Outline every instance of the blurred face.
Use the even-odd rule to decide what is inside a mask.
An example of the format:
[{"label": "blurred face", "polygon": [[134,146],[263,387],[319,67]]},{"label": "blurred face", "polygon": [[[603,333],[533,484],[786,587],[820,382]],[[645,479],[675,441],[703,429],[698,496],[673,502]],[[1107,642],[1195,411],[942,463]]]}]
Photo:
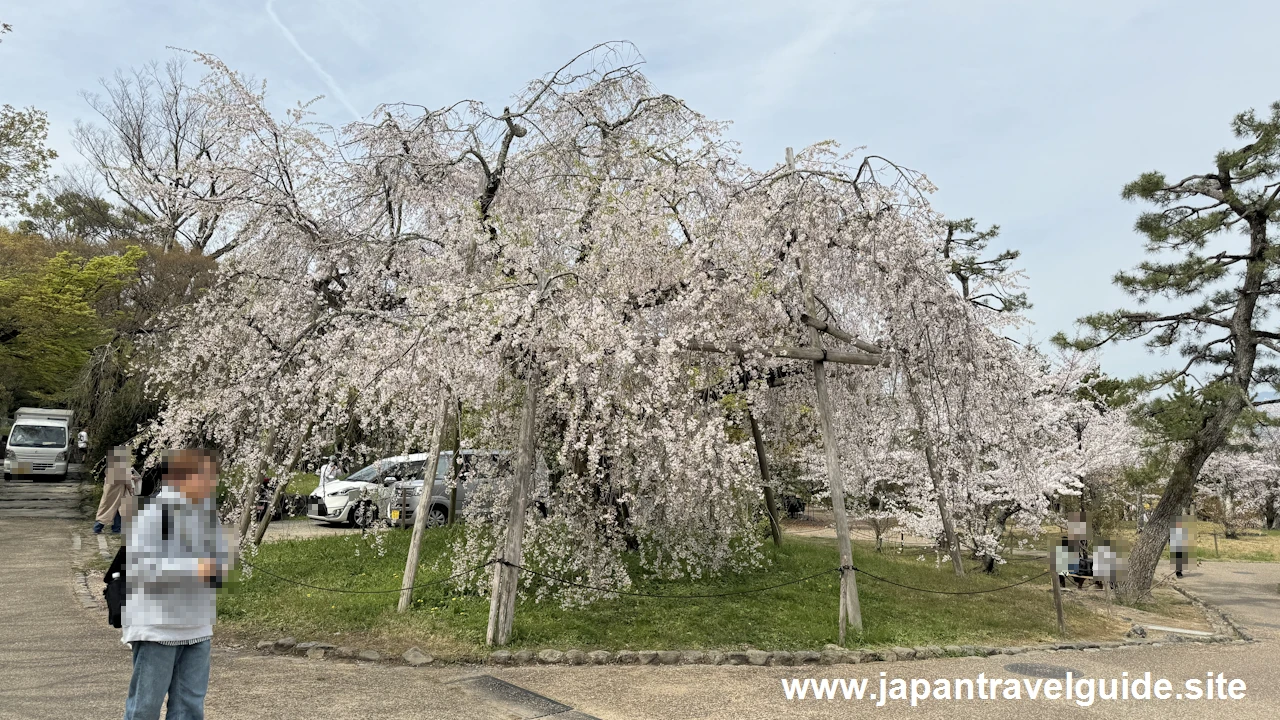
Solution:
[{"label": "blurred face", "polygon": [[210,457],[187,450],[179,452],[169,463],[168,483],[189,499],[198,501],[212,496],[217,485],[216,465]]}]

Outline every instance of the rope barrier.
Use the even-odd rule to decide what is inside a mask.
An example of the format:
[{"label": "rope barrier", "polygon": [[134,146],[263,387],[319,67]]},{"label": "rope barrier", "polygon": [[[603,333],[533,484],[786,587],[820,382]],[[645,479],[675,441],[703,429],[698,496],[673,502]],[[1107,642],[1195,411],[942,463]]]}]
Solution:
[{"label": "rope barrier", "polygon": [[504,560],[497,560],[501,564],[550,580],[577,587],[613,594],[639,597],[677,599],[698,599],[726,597],[753,594],[801,583],[828,574],[836,569],[826,570],[793,580],[760,588],[722,593],[708,594],[663,594],[643,593],[603,588],[582,583],[539,572]]},{"label": "rope barrier", "polygon": [[946,595],[975,595],[1002,591],[1029,583],[1049,575],[1051,571],[1005,586],[980,590],[964,591],[934,590],[907,585],[883,578],[851,565],[832,568],[784,582],[757,588],[719,593],[685,594],[648,593],[605,588],[575,581],[538,571],[501,559],[495,559],[478,566],[439,579],[405,588],[386,590],[356,590],[320,587],[281,576],[242,560],[242,564],[254,570],[281,581],[319,591],[350,594],[382,594],[402,592],[406,589],[417,589],[438,585],[457,578],[473,574],[491,565],[500,564],[551,581],[571,586],[614,595],[660,599],[705,599],[751,595],[802,583],[833,572],[852,570],[883,583],[912,591]]},{"label": "rope barrier", "polygon": [[919,592],[948,595],[974,595],[1000,591],[1026,584],[1050,574],[1050,570],[1036,576],[1008,585],[990,589],[969,591],[948,591],[924,589],[901,584],[872,574],[863,570],[859,570],[856,566],[843,566],[839,569],[850,569],[876,580],[882,582],[902,588]]},{"label": "rope barrier", "polygon": [[414,585],[408,588],[399,588],[391,590],[355,590],[321,587],[284,577],[258,567],[242,559],[241,564],[278,580],[311,589],[328,592],[351,594],[376,594],[399,593],[407,589],[416,589],[434,586],[461,577],[474,573],[499,562],[496,559],[470,569],[442,578],[425,583]]}]

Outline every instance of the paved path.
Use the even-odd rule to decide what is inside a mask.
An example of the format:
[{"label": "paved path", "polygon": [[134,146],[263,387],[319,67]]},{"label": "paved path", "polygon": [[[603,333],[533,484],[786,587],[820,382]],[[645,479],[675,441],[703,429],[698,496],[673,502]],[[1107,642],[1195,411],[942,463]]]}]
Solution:
[{"label": "paved path", "polygon": [[1203,599],[1215,605],[1243,624],[1256,638],[1280,642],[1280,563],[1259,563],[1206,561],[1184,574],[1183,585]]},{"label": "paved path", "polygon": [[0,521],[12,518],[77,519],[81,517],[79,510],[81,491],[79,483],[74,481],[52,482],[12,481],[0,481]]},{"label": "paved path", "polygon": [[[869,678],[874,692],[883,671],[888,678],[1020,677],[1006,667],[1016,661],[1048,664],[1098,678],[1148,672],[1178,681],[1216,671],[1248,682],[1246,701],[1166,701],[1107,703],[1090,711],[1097,717],[1230,719],[1272,716],[1280,705],[1280,643],[1271,636],[1257,643],[1224,645],[1191,644],[1101,652],[1070,652],[821,668],[682,667],[482,668],[477,667],[413,668],[265,656],[219,648],[215,654],[208,705],[209,718],[460,718],[648,719],[843,718],[874,714],[879,717],[1035,719],[1078,718],[1081,710],[1068,700],[927,702],[916,709],[895,701],[876,709],[870,701],[786,700],[780,687],[782,678]],[[0,719],[119,718],[130,673],[129,654],[101,613],[83,609],[73,593],[72,554],[97,552],[92,540],[73,551],[72,533],[84,533],[83,523],[1,519],[0,536]],[[1280,609],[1265,596],[1280,568],[1255,564],[1207,563],[1187,575],[1186,584],[1202,595],[1238,603],[1228,610],[1262,634],[1262,623],[1277,623]],[[499,697],[502,684],[477,677],[486,675],[518,686],[504,703]],[[519,687],[552,699],[535,702],[520,698]]]},{"label": "paved path", "polygon": [[[72,533],[84,533],[82,523],[0,519],[0,720],[120,718],[131,672],[129,648],[119,642],[120,633],[107,625],[104,613],[84,610],[73,591]],[[469,676],[486,674],[483,668],[422,669],[265,656],[216,649],[207,704],[208,717],[236,719],[363,718],[426,720],[452,718],[463,720],[535,717],[496,700],[470,693],[460,686],[447,684]],[[545,717],[567,720],[584,716],[562,713]],[[97,551],[93,542],[82,542],[82,552]]]}]

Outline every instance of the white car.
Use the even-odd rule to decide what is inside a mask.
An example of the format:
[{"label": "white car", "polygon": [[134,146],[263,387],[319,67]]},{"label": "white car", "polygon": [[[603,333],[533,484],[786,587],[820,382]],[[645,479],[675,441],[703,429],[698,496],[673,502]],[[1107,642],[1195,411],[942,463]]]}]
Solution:
[{"label": "white car", "polygon": [[380,517],[379,500],[389,495],[389,488],[399,480],[412,478],[420,475],[428,457],[425,452],[382,459],[343,478],[317,487],[308,498],[307,517],[319,521],[364,526],[372,525]]}]

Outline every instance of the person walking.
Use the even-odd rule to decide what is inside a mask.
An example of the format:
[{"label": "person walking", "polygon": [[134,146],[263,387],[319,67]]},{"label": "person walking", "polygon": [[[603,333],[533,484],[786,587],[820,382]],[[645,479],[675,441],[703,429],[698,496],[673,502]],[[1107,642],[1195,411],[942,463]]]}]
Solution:
[{"label": "person walking", "polygon": [[121,507],[135,491],[134,481],[137,474],[133,472],[129,457],[129,449],[123,445],[112,448],[106,469],[103,490],[93,528],[94,534],[101,534],[105,527],[110,523],[111,532],[117,534],[121,533]]},{"label": "person walking", "polygon": [[126,598],[122,613],[122,641],[132,647],[133,671],[125,706],[124,720],[158,720],[167,694],[169,719],[202,720],[209,677],[211,641],[216,614],[216,591],[231,570],[232,560],[217,519],[213,497],[217,482],[217,462],[209,450],[187,449],[170,453],[163,462],[161,487],[152,499],[140,508],[132,519],[126,555]]},{"label": "person walking", "polygon": [[1182,578],[1189,554],[1191,542],[1190,523],[1195,520],[1188,516],[1182,516],[1177,519],[1171,528],[1169,544],[1176,575],[1177,578]]}]

